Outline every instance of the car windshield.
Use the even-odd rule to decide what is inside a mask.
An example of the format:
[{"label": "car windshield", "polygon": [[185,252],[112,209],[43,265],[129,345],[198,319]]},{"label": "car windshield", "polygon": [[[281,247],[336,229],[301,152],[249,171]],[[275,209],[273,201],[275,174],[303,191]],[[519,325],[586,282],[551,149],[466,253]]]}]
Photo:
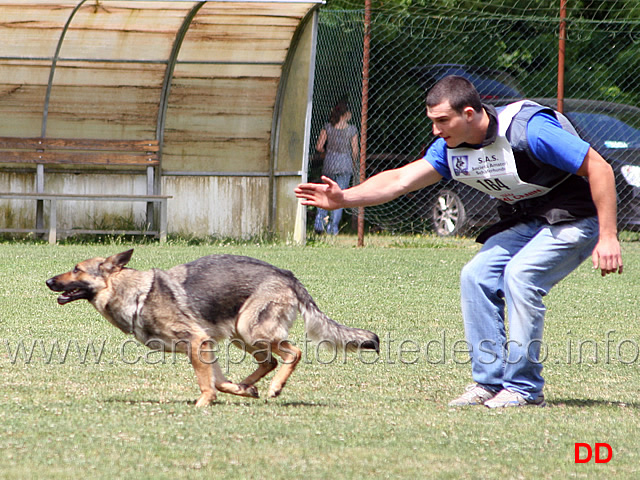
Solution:
[{"label": "car windshield", "polygon": [[582,137],[592,145],[596,150],[603,149],[640,149],[640,130],[636,129],[624,122],[614,117],[605,114],[577,112],[567,112],[566,115],[580,132]]}]

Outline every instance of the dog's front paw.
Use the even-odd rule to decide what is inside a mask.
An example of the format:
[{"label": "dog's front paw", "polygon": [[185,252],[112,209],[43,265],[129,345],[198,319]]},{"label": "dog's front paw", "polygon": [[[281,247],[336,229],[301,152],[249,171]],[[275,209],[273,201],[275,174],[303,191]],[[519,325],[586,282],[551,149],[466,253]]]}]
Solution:
[{"label": "dog's front paw", "polygon": [[197,408],[201,408],[206,407],[212,404],[216,399],[217,398],[215,392],[211,393],[203,393],[198,400],[195,405]]},{"label": "dog's front paw", "polygon": [[268,398],[274,398],[278,397],[281,393],[282,391],[282,387],[275,387],[272,385],[269,390],[268,394]]},{"label": "dog's front paw", "polygon": [[239,384],[238,386],[241,390],[240,396],[241,395],[247,397],[255,398],[259,398],[259,393],[257,387],[254,385]]}]

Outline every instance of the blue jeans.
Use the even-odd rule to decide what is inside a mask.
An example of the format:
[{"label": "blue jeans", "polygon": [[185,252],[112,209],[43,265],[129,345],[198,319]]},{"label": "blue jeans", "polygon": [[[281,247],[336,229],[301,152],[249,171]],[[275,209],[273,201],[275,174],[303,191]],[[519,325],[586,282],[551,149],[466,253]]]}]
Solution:
[{"label": "blue jeans", "polygon": [[[337,209],[330,212],[318,208],[314,224],[314,230],[318,233],[326,232],[333,235],[337,235],[339,230],[339,224],[342,217],[343,209]],[[334,180],[339,186],[343,190],[349,187],[351,176],[351,174],[330,175],[325,175]],[[328,222],[325,222],[328,216]]]},{"label": "blue jeans", "polygon": [[[553,286],[574,270],[590,255],[598,240],[599,230],[597,218],[592,217],[561,224],[550,225],[539,219],[525,221],[489,238],[478,253],[463,269],[461,275],[461,304],[466,338],[470,352],[473,380],[495,392],[504,388],[516,391],[529,400],[534,400],[542,391],[545,382],[541,375],[542,363],[540,357],[545,311],[543,300]],[[509,336],[507,341],[505,325],[505,305],[508,312]]]}]

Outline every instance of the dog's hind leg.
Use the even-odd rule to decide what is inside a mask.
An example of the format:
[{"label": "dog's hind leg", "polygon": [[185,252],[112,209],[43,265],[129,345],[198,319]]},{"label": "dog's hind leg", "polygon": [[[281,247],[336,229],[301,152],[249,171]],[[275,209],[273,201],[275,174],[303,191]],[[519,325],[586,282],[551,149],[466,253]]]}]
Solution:
[{"label": "dog's hind leg", "polygon": [[268,393],[268,398],[274,398],[279,396],[287,381],[295,369],[302,356],[302,351],[297,347],[286,341],[282,341],[275,344],[271,344],[271,351],[282,358],[282,365],[272,380]]},{"label": "dog's hind leg", "polygon": [[253,385],[272,371],[278,366],[278,362],[271,354],[270,350],[256,350],[251,353],[259,367],[256,370],[242,381],[241,384],[248,385]]},{"label": "dog's hind leg", "polygon": [[273,354],[281,357],[283,364],[272,380],[268,394],[272,398],[278,396],[301,358],[302,352],[285,339],[298,314],[297,297],[284,281],[276,279],[264,284],[246,301],[238,315],[237,326],[238,337],[244,340],[244,345],[251,346],[250,351],[259,364],[258,368],[242,383],[251,384],[255,383],[277,367],[278,363]]}]

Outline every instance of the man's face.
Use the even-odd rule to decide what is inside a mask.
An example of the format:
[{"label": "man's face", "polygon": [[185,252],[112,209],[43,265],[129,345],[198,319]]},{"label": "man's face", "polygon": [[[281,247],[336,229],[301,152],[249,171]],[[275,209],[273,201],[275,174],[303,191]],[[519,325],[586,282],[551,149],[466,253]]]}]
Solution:
[{"label": "man's face", "polygon": [[[448,147],[453,148],[465,142],[471,142],[471,122],[473,109],[470,107],[465,108],[461,114],[457,112],[453,109],[448,100],[432,107],[427,107],[427,115],[432,122],[432,126],[433,134],[442,138],[446,141]],[[469,113],[468,109],[472,110]]]}]

